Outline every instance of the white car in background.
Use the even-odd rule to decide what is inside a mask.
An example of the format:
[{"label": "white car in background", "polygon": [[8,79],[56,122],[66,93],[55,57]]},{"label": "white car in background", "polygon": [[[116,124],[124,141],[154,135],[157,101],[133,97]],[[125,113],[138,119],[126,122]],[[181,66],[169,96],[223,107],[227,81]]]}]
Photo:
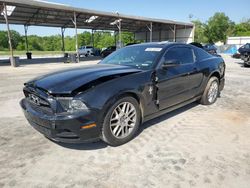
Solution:
[{"label": "white car in background", "polygon": [[78,51],[80,56],[86,56],[86,57],[90,55],[93,55],[94,53],[94,48],[91,46],[83,46],[79,48]]}]

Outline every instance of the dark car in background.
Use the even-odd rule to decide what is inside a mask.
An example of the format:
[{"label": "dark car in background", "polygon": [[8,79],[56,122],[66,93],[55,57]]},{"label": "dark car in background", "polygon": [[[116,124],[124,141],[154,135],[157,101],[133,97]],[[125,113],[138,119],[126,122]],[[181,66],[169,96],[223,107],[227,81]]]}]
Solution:
[{"label": "dark car in background", "polygon": [[222,57],[218,54],[217,53],[217,48],[212,44],[208,44],[202,45],[201,43],[195,42],[194,42],[190,43],[190,44],[198,47],[205,50],[206,51],[211,54],[215,56]]},{"label": "dark car in background", "polygon": [[139,44],[134,42],[132,43],[127,43],[126,46],[131,46],[132,45]]},{"label": "dark car in background", "polygon": [[105,49],[106,50],[101,51],[101,55],[103,58],[106,57],[115,51],[116,51],[116,46],[110,46]]},{"label": "dark car in background", "polygon": [[240,54],[242,60],[244,60],[244,65],[245,67],[249,67],[250,65],[250,43],[248,43],[244,45],[239,48],[238,50]]},{"label": "dark car in background", "polygon": [[191,45],[178,43],[146,43],[144,44],[134,45],[122,48],[113,53],[96,65],[85,66],[72,69],[64,70],[38,77],[26,83],[23,90],[25,98],[21,100],[20,104],[27,119],[32,126],[47,137],[55,141],[73,143],[96,140],[101,139],[109,145],[116,146],[126,143],[136,135],[139,126],[144,122],[198,100],[201,104],[208,105],[215,103],[224,86],[225,79],[225,65],[224,60],[220,57],[213,56],[201,49]]},{"label": "dark car in background", "polygon": [[203,49],[209,53],[213,55],[217,55],[217,48],[212,44],[207,44],[203,46]]}]

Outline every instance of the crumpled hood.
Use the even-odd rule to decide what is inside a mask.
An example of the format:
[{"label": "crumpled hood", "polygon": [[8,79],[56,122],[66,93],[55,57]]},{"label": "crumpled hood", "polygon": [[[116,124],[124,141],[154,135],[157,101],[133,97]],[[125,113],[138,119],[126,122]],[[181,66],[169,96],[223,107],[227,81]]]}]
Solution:
[{"label": "crumpled hood", "polygon": [[24,84],[27,85],[31,85],[34,87],[40,88],[47,91],[51,94],[70,94],[75,90],[83,86],[88,83],[101,78],[103,77],[122,74],[129,73],[136,73],[141,71],[141,70],[126,66],[114,65],[100,64],[96,64],[98,65],[85,66],[72,69],[63,70],[38,77]]}]

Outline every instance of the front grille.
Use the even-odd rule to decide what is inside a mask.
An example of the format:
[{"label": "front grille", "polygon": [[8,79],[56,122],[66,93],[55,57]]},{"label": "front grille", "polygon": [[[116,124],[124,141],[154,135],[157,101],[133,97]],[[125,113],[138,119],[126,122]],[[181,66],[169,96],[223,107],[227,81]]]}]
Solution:
[{"label": "front grille", "polygon": [[[31,88],[33,89],[25,87],[23,91],[26,98],[28,102],[31,107],[31,108],[40,113],[44,113],[48,115],[49,115],[53,113],[53,111],[50,104],[45,98],[40,96],[40,94],[36,91],[38,90]],[[40,90],[39,92],[41,92]]]}]

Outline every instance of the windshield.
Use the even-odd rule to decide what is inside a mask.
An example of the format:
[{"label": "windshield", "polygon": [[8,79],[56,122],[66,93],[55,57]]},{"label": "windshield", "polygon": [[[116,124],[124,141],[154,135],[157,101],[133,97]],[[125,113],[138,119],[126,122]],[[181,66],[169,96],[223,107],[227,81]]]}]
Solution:
[{"label": "windshield", "polygon": [[153,65],[156,59],[160,53],[162,49],[161,47],[157,46],[158,47],[146,46],[129,46],[131,47],[126,47],[119,50],[111,54],[99,63],[102,64],[113,64],[129,66],[135,67],[141,69],[146,69],[146,70],[150,69]]}]

